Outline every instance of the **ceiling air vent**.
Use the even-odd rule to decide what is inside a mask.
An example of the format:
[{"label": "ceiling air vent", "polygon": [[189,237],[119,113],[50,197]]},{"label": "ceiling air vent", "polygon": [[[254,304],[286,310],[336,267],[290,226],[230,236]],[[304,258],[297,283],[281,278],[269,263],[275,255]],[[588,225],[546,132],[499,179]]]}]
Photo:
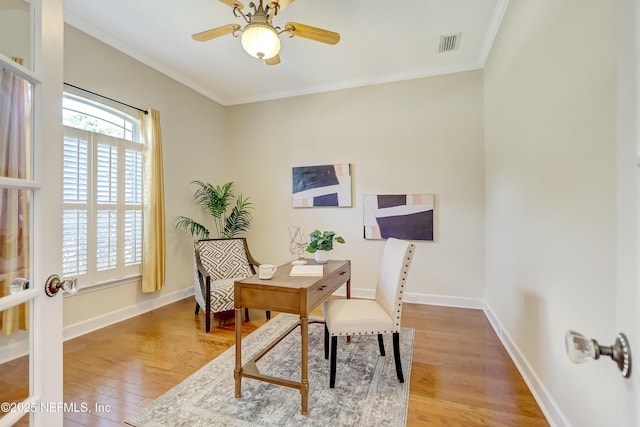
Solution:
[{"label": "ceiling air vent", "polygon": [[461,33],[456,33],[458,34],[443,35],[440,37],[439,52],[441,53],[450,51],[457,50],[459,45],[459,41]]}]

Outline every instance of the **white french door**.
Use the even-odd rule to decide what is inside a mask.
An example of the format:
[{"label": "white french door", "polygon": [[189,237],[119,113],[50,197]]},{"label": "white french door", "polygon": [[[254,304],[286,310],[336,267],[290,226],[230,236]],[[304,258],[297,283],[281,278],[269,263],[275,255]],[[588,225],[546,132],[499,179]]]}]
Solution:
[{"label": "white french door", "polygon": [[45,280],[52,274],[61,272],[61,207],[62,134],[61,107],[63,76],[63,0],[11,0],[0,3],[0,65],[2,80],[0,91],[0,188],[0,318],[3,332],[0,336],[0,381],[4,381],[6,394],[0,399],[0,425],[62,426],[65,407],[62,389],[62,296],[48,297],[44,291]]},{"label": "white french door", "polygon": [[620,379],[616,390],[617,420],[611,420],[615,425],[626,426],[640,426],[640,4],[635,0],[618,0],[618,64],[617,77],[618,89],[617,114],[618,118],[617,155],[617,267],[616,287],[617,299],[616,321],[618,328],[617,332],[624,332],[629,340],[632,358],[631,377],[625,380]]}]

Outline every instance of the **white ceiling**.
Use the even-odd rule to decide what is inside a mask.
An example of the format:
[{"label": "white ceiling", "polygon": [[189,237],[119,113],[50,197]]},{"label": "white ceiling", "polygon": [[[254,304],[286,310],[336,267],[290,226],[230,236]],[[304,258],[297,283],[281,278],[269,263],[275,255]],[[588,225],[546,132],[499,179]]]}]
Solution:
[{"label": "white ceiling", "polygon": [[[297,0],[274,18],[274,25],[283,27],[289,20],[341,33],[340,43],[332,46],[306,39],[281,35],[281,64],[270,66],[244,52],[238,38],[228,35],[205,42],[193,41],[191,34],[231,23],[244,25],[244,21],[234,16],[231,8],[216,0],[65,0],[65,21],[83,31],[224,105],[237,104],[482,68],[509,0]],[[438,54],[440,36],[461,33],[458,50]]]}]

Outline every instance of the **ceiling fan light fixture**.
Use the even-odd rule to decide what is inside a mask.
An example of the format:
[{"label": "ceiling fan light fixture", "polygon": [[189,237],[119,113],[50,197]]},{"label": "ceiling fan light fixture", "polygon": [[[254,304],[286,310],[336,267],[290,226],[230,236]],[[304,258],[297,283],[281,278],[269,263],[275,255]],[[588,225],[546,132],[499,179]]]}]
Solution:
[{"label": "ceiling fan light fixture", "polygon": [[257,22],[255,23],[251,23],[246,26],[241,37],[241,43],[245,51],[252,56],[261,59],[269,59],[274,57],[279,53],[280,47],[280,41],[277,33],[273,26],[266,23]]}]

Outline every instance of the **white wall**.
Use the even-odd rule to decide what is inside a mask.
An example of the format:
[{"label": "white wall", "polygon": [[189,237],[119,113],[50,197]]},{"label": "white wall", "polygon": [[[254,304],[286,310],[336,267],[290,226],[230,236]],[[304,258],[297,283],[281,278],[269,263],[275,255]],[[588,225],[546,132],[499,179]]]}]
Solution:
[{"label": "white wall", "polygon": [[[64,322],[65,326],[103,315],[140,303],[154,304],[154,300],[192,286],[192,239],[187,233],[175,231],[174,220],[179,215],[193,216],[201,219],[201,214],[192,201],[193,188],[190,184],[191,180],[220,181],[226,178],[224,173],[225,161],[222,155],[225,131],[226,113],[224,107],[72,27],[67,25],[65,29],[65,47],[64,78],[66,82],[141,108],[151,107],[160,111],[163,141],[167,246],[166,286],[158,293],[142,294],[137,284],[133,283],[98,291],[65,298]],[[81,278],[78,284],[83,285]]]},{"label": "white wall", "polygon": [[[316,229],[332,229],[345,238],[348,243],[334,247],[332,257],[352,260],[352,287],[373,290],[383,241],[363,239],[362,194],[432,193],[436,195],[435,242],[418,242],[406,291],[419,294],[427,300],[436,295],[464,299],[483,299],[483,222],[482,73],[476,71],[230,107],[230,133],[225,156],[229,160],[227,175],[255,204],[254,224],[248,236],[251,250],[260,262],[280,263],[288,250],[288,225],[299,225],[306,234]],[[291,208],[291,170],[292,166],[351,163],[353,167],[354,206],[350,208]]]},{"label": "white wall", "polygon": [[551,1],[514,1],[510,5],[484,71],[485,107],[485,171],[486,301],[559,408],[549,408],[555,421],[577,426],[616,425],[615,387],[623,380],[612,363],[605,361],[578,366],[571,364],[566,356],[563,339],[566,329],[576,329],[609,345],[616,338],[616,275],[616,162],[616,2]]}]

